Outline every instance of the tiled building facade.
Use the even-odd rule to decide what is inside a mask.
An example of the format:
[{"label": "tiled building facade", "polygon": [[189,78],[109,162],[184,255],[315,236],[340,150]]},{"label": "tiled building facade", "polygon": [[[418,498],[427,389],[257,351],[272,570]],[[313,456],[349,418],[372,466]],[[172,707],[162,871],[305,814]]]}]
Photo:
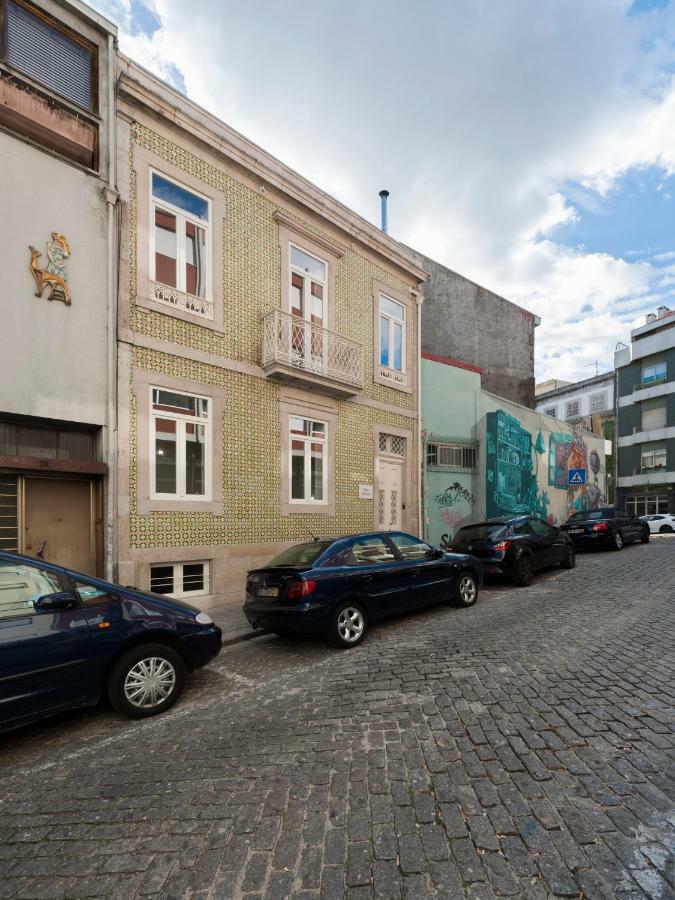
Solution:
[{"label": "tiled building facade", "polygon": [[246,569],[265,562],[284,545],[321,536],[392,527],[419,531],[419,413],[418,382],[420,287],[425,275],[404,248],[129,61],[122,59],[118,101],[118,185],[121,197],[118,408],[119,462],[118,556],[120,581],[188,596],[241,598]]}]

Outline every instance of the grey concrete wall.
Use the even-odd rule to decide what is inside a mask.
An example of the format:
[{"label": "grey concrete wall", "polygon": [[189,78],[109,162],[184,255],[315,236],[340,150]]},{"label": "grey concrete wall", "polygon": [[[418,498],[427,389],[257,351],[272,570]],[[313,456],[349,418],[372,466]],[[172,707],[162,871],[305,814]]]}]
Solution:
[{"label": "grey concrete wall", "polygon": [[422,350],[468,362],[483,368],[482,382],[484,389],[531,408],[534,404],[534,318],[531,313],[478,285],[422,254],[416,253],[419,263],[430,275],[424,286],[424,303],[422,309]]}]

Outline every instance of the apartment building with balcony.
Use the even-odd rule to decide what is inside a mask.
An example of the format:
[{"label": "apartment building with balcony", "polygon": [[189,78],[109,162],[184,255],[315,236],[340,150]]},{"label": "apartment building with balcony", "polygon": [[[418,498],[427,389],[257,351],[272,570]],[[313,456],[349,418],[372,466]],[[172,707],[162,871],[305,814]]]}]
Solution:
[{"label": "apartment building with balcony", "polygon": [[631,331],[631,347],[619,346],[615,354],[617,397],[617,504],[638,515],[675,511],[675,312],[662,305],[655,314],[649,314],[644,325]]},{"label": "apartment building with balcony", "polygon": [[419,347],[422,270],[407,249],[130,60],[118,58],[118,151],[121,218],[119,317],[119,579],[176,596],[199,597],[203,606],[215,598],[242,598],[247,569],[267,562],[283,547],[312,538],[375,529],[419,530]]}]

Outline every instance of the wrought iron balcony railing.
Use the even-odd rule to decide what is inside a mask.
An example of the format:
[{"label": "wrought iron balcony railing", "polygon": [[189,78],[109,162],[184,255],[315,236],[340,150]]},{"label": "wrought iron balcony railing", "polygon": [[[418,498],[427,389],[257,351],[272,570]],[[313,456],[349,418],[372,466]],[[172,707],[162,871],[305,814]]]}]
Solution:
[{"label": "wrought iron balcony railing", "polygon": [[292,381],[311,381],[319,387],[334,388],[336,393],[347,396],[355,394],[363,388],[363,351],[360,345],[334,332],[278,309],[264,316],[263,323],[262,367],[269,375]]}]

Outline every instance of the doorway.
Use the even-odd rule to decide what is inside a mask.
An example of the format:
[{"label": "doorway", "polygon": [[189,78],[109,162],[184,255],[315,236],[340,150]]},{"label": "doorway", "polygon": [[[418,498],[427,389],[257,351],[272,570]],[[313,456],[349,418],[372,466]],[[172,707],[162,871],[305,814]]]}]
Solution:
[{"label": "doorway", "polygon": [[99,480],[90,478],[64,478],[24,474],[0,474],[0,548],[38,558],[93,575],[97,575],[98,541],[97,526],[100,501]]},{"label": "doorway", "polygon": [[403,473],[403,462],[398,460],[387,460],[380,458],[378,464],[378,480],[377,517],[379,530],[402,530],[402,523],[403,499],[402,495]]}]

